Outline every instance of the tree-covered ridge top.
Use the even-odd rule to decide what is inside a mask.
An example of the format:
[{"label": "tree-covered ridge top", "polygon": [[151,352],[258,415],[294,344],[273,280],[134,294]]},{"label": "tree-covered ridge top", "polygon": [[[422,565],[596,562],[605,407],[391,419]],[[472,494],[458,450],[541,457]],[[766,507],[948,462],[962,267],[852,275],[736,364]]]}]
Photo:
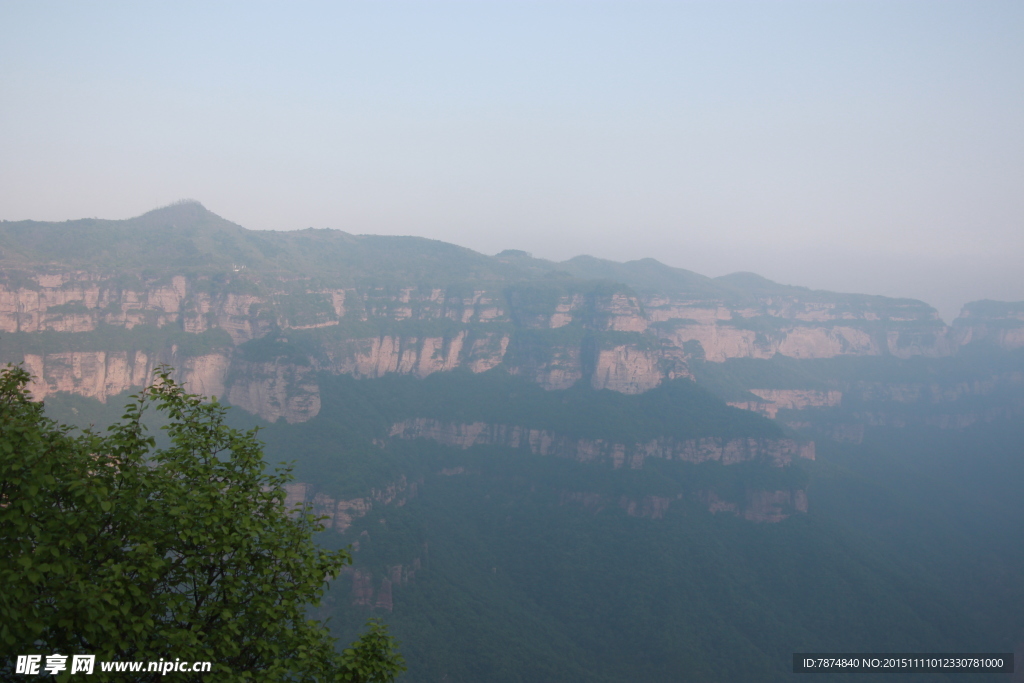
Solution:
[{"label": "tree-covered ridge top", "polygon": [[349,279],[398,276],[398,280],[432,280],[442,282],[463,279],[506,280],[513,273],[499,262],[456,245],[415,237],[354,236],[338,230],[251,231],[218,216],[196,202],[177,203],[127,220],[86,219],[56,223],[25,221],[0,224],[0,263],[9,266],[39,266],[128,270],[144,270],[155,276],[167,272],[247,272],[254,274]]},{"label": "tree-covered ridge top", "polygon": [[714,282],[721,287],[728,288],[738,293],[752,294],[761,297],[795,297],[805,301],[828,302],[842,304],[864,303],[917,309],[928,306],[921,301],[909,298],[851,293],[842,293],[825,290],[816,290],[802,286],[781,284],[752,272],[737,272],[714,278]]},{"label": "tree-covered ridge top", "polygon": [[253,277],[312,278],[343,286],[371,283],[436,286],[501,284],[529,281],[552,283],[580,280],[620,283],[643,295],[673,295],[695,300],[714,300],[738,305],[769,294],[810,300],[929,308],[914,300],[829,292],[779,284],[748,272],[713,278],[646,258],[622,263],[581,254],[561,263],[533,257],[525,251],[508,249],[493,257],[438,240],[409,236],[356,235],[333,229],[309,229],[289,231],[252,231],[215,214],[196,201],[182,201],[125,220],[82,219],[60,222],[0,221],[0,265],[10,269],[81,269],[145,273],[149,278],[172,274],[235,272]]}]

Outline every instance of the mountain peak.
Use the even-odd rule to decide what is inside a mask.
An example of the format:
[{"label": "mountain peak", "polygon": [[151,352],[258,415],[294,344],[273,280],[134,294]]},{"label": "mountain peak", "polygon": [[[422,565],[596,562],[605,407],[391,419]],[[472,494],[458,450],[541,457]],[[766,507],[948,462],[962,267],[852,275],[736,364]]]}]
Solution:
[{"label": "mountain peak", "polygon": [[741,271],[714,278],[717,281],[731,285],[749,288],[776,288],[783,286],[778,283],[758,274],[747,271]]},{"label": "mountain peak", "polygon": [[210,211],[200,202],[194,199],[181,199],[138,216],[136,220],[141,220],[147,222],[154,222],[194,223],[204,220],[220,217]]}]

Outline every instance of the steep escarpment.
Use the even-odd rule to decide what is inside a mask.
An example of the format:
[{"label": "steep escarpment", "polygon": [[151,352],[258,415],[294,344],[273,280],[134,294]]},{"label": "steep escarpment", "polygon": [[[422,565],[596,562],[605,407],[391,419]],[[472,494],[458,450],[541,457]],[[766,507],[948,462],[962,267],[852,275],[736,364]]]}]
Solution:
[{"label": "steep escarpment", "polygon": [[[831,358],[841,356],[893,356],[903,358],[915,356],[939,357],[951,354],[957,348],[949,338],[949,330],[934,309],[919,301],[821,292],[795,287],[785,287],[764,281],[764,286],[752,287],[744,298],[729,306],[728,300],[683,300],[665,297],[653,297],[644,303],[661,337],[680,347],[691,341],[699,344],[706,360],[719,362],[732,358],[770,358],[777,354],[798,359]],[[740,288],[756,276],[719,280]]]},{"label": "steep escarpment", "polygon": [[1024,302],[1002,302],[986,300],[967,304],[952,325],[952,335],[958,344],[963,345],[973,344],[990,345],[1006,350],[1011,350],[1024,348]]},{"label": "steep escarpment", "polygon": [[[148,281],[101,273],[71,272],[43,276],[9,272],[0,286],[0,328],[11,335],[3,349],[4,361],[27,361],[40,380],[34,388],[40,397],[55,391],[69,391],[103,399],[127,388],[142,386],[156,362],[183,366],[199,345],[229,360],[216,379],[206,374],[202,382],[238,405],[266,417],[287,414],[296,420],[315,415],[315,399],[300,409],[285,409],[262,402],[317,391],[306,370],[371,378],[393,373],[420,376],[462,368],[482,373],[502,364],[550,389],[566,388],[585,378],[595,387],[634,393],[656,386],[663,378],[687,375],[682,353],[663,353],[636,332],[626,332],[632,310],[615,300],[622,295],[596,292],[588,284],[545,288],[551,309],[522,304],[515,287],[485,289],[357,286],[349,289],[316,287],[315,283],[256,277],[235,271],[227,275],[173,275]],[[289,367],[273,371],[267,363]],[[186,380],[195,373],[182,367]]]},{"label": "steep escarpment", "polygon": [[[472,489],[485,475],[517,481],[507,470],[488,473],[489,463],[507,462],[514,471],[560,471],[555,480],[539,479],[563,505],[563,492],[595,493],[603,507],[619,507],[628,516],[660,518],[670,508],[695,505],[718,512],[728,511],[754,521],[768,521],[759,492],[789,491],[789,503],[771,503],[780,517],[803,511],[805,464],[815,459],[815,443],[788,435],[776,424],[750,412],[732,408],[687,378],[674,379],[642,394],[626,394],[583,386],[549,391],[526,379],[497,369],[477,375],[464,369],[420,378],[397,375],[358,380],[349,376],[322,377],[323,406],[319,415],[302,425],[278,424],[265,432],[269,448],[281,450],[305,463],[296,471],[301,480],[313,484],[293,491],[294,502],[308,502],[327,519],[327,528],[346,533],[351,529],[374,531],[359,521],[383,505],[404,505],[409,497],[454,477]],[[668,487],[626,483],[640,477],[637,482],[677,482]],[[322,472],[345,472],[333,479]],[[723,507],[714,501],[727,501],[732,507]]]},{"label": "steep escarpment", "polygon": [[174,346],[157,353],[141,351],[72,351],[40,354],[24,353],[22,358],[25,368],[34,376],[29,388],[35,398],[41,400],[54,392],[65,392],[93,398],[105,403],[108,397],[142,387],[152,380],[154,371],[159,364],[175,368],[173,376],[190,391],[208,396],[224,397],[229,361],[227,354],[213,353],[198,355],[180,354]]},{"label": "steep escarpment", "polygon": [[1005,349],[982,340],[964,346],[958,354],[940,358],[847,358],[804,360],[776,357],[769,359],[734,359],[721,363],[699,363],[692,365],[699,382],[727,400],[731,406],[757,412],[810,435],[822,435],[842,441],[860,442],[872,428],[924,425],[946,429],[961,429],[975,424],[1024,417],[1024,356],[1021,349]]},{"label": "steep escarpment", "polygon": [[271,422],[283,417],[289,423],[306,421],[317,414],[320,409],[319,387],[312,368],[307,364],[298,363],[262,362],[251,362],[241,359],[236,361],[231,369],[232,379],[226,399],[232,404]]},{"label": "steep escarpment", "polygon": [[[425,439],[442,445],[463,449],[479,446],[493,446],[523,450],[535,455],[565,458],[581,463],[608,463],[614,468],[642,469],[646,461],[653,458],[694,464],[715,463],[727,466],[745,463],[757,463],[776,468],[787,468],[796,458],[815,459],[814,442],[785,439],[704,437],[699,439],[679,440],[667,437],[632,443],[618,443],[601,439],[575,438],[549,431],[508,425],[477,423],[448,423],[420,418],[393,424],[388,435],[400,439]],[[729,512],[757,522],[779,522],[795,512],[807,512],[807,497],[804,489],[768,490],[754,488],[746,490],[737,500],[724,499],[715,490],[700,490],[690,494],[713,512]],[[683,499],[683,492],[671,497],[649,495],[637,497],[603,495],[599,493],[574,491],[563,494],[562,501],[579,503],[596,511],[617,504],[628,516],[662,518],[675,499]]]},{"label": "steep escarpment", "polygon": [[[951,328],[944,325],[933,309],[918,301],[816,291],[774,283],[749,273],[712,279],[648,259],[622,264],[582,256],[559,264],[511,251],[492,257],[431,240],[350,235],[339,231],[254,232],[228,222],[195,203],[181,203],[125,221],[20,222],[0,224],[0,361],[25,362],[37,378],[32,391],[39,397],[66,391],[100,399],[143,386],[157,364],[170,364],[191,389],[223,398],[266,419],[307,420],[318,413],[319,374],[374,378],[396,373],[418,377],[464,369],[480,374],[499,367],[552,391],[582,385],[629,394],[643,393],[675,378],[692,377],[694,363],[724,363],[735,359],[942,358],[983,341],[1008,350],[1024,345],[1019,304],[971,303]],[[822,395],[783,396],[777,386],[751,387],[772,394],[731,397],[733,404],[774,416],[780,409],[836,404],[840,400],[831,387]]]},{"label": "steep escarpment", "polygon": [[779,410],[801,410],[809,408],[836,407],[840,405],[842,400],[842,392],[835,390],[801,389],[782,389],[750,388],[749,392],[759,400],[751,401],[730,401],[729,405],[743,409],[755,411],[774,419],[777,415]]},{"label": "steep escarpment", "polygon": [[351,527],[354,520],[363,517],[375,508],[391,505],[402,506],[417,495],[418,487],[424,484],[422,480],[409,482],[405,476],[400,476],[397,480],[369,490],[364,496],[338,499],[319,489],[315,484],[307,482],[297,482],[285,485],[287,495],[285,503],[291,509],[305,508],[319,519],[323,529],[343,534]]},{"label": "steep escarpment", "polygon": [[655,458],[693,463],[716,462],[726,465],[752,461],[763,461],[777,467],[789,466],[796,457],[814,459],[814,442],[801,443],[791,439],[739,438],[708,437],[683,440],[666,437],[631,443],[619,443],[603,439],[577,438],[547,430],[500,424],[443,422],[424,418],[417,418],[396,423],[390,427],[389,437],[406,439],[426,439],[445,445],[465,449],[480,445],[522,448],[536,455],[564,457],[581,462],[609,462],[615,468],[626,466],[632,469],[641,469],[648,458]]}]

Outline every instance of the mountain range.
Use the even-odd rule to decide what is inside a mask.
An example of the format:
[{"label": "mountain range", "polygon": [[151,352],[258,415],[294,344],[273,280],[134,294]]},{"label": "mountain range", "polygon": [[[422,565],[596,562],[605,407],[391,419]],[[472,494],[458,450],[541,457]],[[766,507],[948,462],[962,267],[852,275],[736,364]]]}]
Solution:
[{"label": "mountain range", "polygon": [[1024,643],[1024,419],[1024,302],[973,301],[949,326],[925,302],[784,286],[748,272],[712,278],[647,259],[622,263],[581,256],[557,264],[513,249],[491,256],[430,239],[349,234],[335,230],[249,231],[191,202],[182,202],[129,221],[0,222],[0,362],[22,362],[36,377],[30,389],[55,417],[80,424],[109,422],[163,363],[190,389],[231,403],[236,423],[260,426],[269,461],[292,461],[296,480],[289,488],[289,505],[307,504],[326,519],[320,543],[356,549],[356,564],[335,580],[320,612],[347,638],[369,614],[385,614],[406,647],[410,681],[789,680],[793,651],[1009,652]]}]

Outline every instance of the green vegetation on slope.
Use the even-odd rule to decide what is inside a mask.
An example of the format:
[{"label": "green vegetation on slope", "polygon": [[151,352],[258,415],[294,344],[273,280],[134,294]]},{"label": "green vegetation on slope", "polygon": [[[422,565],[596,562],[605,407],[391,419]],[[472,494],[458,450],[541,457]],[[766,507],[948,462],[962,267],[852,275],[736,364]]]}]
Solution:
[{"label": "green vegetation on slope", "polygon": [[[288,473],[266,473],[262,451],[252,432],[244,433],[224,426],[226,408],[187,394],[162,371],[156,383],[128,405],[121,420],[104,432],[76,433],[43,417],[43,406],[28,398],[29,375],[21,368],[0,368],[0,583],[5,588],[0,594],[0,673],[6,681],[14,674],[14,655],[90,654],[102,662],[169,661],[209,662],[210,676],[219,681],[249,681],[256,677],[300,681],[327,680],[386,683],[405,668],[386,631],[376,624],[349,650],[339,653],[323,624],[306,618],[306,609],[319,603],[325,578],[336,575],[352,558],[346,551],[328,551],[313,545],[314,519],[309,515],[293,515],[284,502]],[[143,415],[154,408],[166,416],[166,447],[159,448],[143,428]],[[168,671],[139,673],[132,680],[156,681]],[[122,680],[96,667],[97,680]]]}]

